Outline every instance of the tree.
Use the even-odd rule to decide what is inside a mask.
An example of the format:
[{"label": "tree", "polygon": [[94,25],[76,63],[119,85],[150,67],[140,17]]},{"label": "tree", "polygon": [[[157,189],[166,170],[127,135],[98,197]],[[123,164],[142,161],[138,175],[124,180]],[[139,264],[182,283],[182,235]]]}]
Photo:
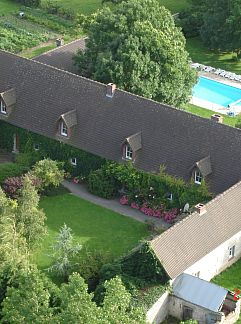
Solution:
[{"label": "tree", "polygon": [[54,313],[54,309],[51,305],[51,284],[46,277],[42,275],[39,271],[35,269],[31,269],[31,271],[21,273],[18,278],[17,285],[8,288],[7,293],[2,305],[3,305],[2,314],[4,323],[18,324],[21,323],[29,324],[36,323],[52,323],[51,319]]},{"label": "tree", "polygon": [[185,48],[185,39],[179,28],[176,27],[172,16],[170,12],[159,4],[158,0],[131,0],[124,1],[114,6],[112,10],[108,7],[100,11],[86,23],[84,25],[88,32],[89,39],[86,42],[86,48],[85,52],[79,51],[74,60],[79,69],[80,74],[105,83],[114,82],[120,88],[145,97],[150,98],[174,105],[180,106],[182,103],[187,102],[192,88],[196,81],[196,72],[192,70],[189,64],[189,56]]},{"label": "tree", "polygon": [[16,218],[17,202],[10,199],[6,197],[5,193],[4,193],[0,187],[0,269],[10,266],[17,272],[20,265],[23,266],[28,267],[29,259],[29,253],[27,244],[26,240],[22,235],[22,231],[19,232],[18,223]]},{"label": "tree", "polygon": [[59,168],[59,163],[50,159],[45,159],[40,161],[39,161],[35,164],[31,173],[35,178],[40,179],[41,183],[41,189],[44,190],[48,188],[49,187],[58,187],[63,180],[64,176],[64,171]]},{"label": "tree", "polygon": [[52,248],[53,252],[52,256],[54,259],[54,264],[47,270],[56,272],[57,274],[58,275],[64,278],[66,281],[71,271],[76,264],[75,262],[74,264],[74,256],[81,250],[82,246],[78,244],[75,244],[74,241],[71,228],[69,228],[65,223],[60,229],[55,241],[55,243]]},{"label": "tree", "polygon": [[131,324],[145,324],[146,322],[144,311],[140,307],[131,307],[131,295],[126,289],[122,283],[121,279],[119,277],[115,277],[109,281],[106,281],[104,285],[106,291],[103,303],[103,307],[102,310],[104,314],[104,318],[107,319],[107,323],[111,323],[116,324],[120,323]]},{"label": "tree", "polygon": [[45,221],[46,217],[43,211],[38,209],[39,199],[40,199],[36,189],[35,188],[32,183],[32,181],[28,175],[25,175],[23,182],[23,186],[20,191],[20,195],[18,199],[18,207],[16,210],[16,216],[18,228],[18,231],[22,233],[22,235],[31,249],[35,245],[42,239],[45,234],[47,230],[45,225]]},{"label": "tree", "polygon": [[[191,8],[182,14],[181,15],[181,25],[183,26],[185,34],[189,34],[188,28],[194,30],[199,29],[201,37],[205,45],[211,49],[227,52],[232,52],[236,53],[237,59],[241,59],[241,0],[191,0]],[[195,26],[189,26],[192,22]]]},{"label": "tree", "polygon": [[100,321],[101,317],[101,310],[92,300],[93,295],[88,293],[88,287],[85,283],[83,278],[81,278],[78,274],[74,273],[74,274],[70,276],[68,284],[64,284],[62,285],[60,294],[61,298],[61,304],[60,306],[61,312],[58,317],[59,322],[64,324],[69,323],[91,324],[105,323]]}]

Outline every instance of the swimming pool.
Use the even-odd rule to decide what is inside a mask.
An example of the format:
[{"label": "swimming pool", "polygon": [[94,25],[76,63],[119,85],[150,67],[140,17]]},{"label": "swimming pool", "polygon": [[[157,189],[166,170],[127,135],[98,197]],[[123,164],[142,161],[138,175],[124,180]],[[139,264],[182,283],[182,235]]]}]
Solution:
[{"label": "swimming pool", "polygon": [[[227,107],[232,103],[234,103],[240,99],[241,99],[241,89],[218,82],[204,77],[200,77],[198,82],[194,87],[192,93],[193,97],[208,101],[215,104],[225,107]],[[238,105],[241,105],[239,101]]]}]

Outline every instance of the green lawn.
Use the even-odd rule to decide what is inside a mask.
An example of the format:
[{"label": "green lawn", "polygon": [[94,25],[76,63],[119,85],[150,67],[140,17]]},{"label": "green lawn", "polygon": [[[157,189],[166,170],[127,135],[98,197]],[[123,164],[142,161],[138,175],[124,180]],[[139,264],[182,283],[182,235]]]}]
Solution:
[{"label": "green lawn", "polygon": [[[241,290],[241,260],[240,258],[237,262],[230,267],[224,271],[219,275],[212,279],[212,283],[213,282],[230,290],[233,291],[237,288]],[[241,324],[241,314],[240,317],[238,321],[235,323],[237,323]]]},{"label": "green lawn", "polygon": [[33,261],[37,264],[39,268],[44,269],[50,265],[50,260],[47,255],[51,250],[50,248],[59,229],[65,223],[71,227],[76,238],[82,245],[87,247],[89,250],[94,249],[108,252],[111,257],[115,258],[125,253],[136,245],[139,240],[148,236],[147,228],[145,224],[124,216],[81,199],[70,194],[58,195],[60,196],[46,197],[42,198],[40,206],[45,211],[47,218],[48,234],[41,245],[33,256]]},{"label": "green lawn", "polygon": [[[89,14],[94,12],[98,9],[102,7],[102,0],[59,0],[58,3],[65,8],[76,10],[84,14]],[[162,5],[163,5],[174,13],[176,13],[188,6],[188,0],[159,0]],[[42,0],[43,3],[47,1],[48,0]]]},{"label": "green lawn", "polygon": [[[192,113],[199,116],[206,118],[210,118],[215,112],[211,110],[209,110],[205,108],[199,107],[191,104],[187,104],[184,106],[184,110]],[[224,119],[223,123],[234,127],[237,121],[237,117],[230,117],[226,115],[223,115]]]},{"label": "green lawn", "polygon": [[19,10],[20,6],[19,4],[13,1],[7,0],[0,0],[0,16],[3,15],[9,14],[15,12]]},{"label": "green lawn", "polygon": [[220,68],[225,70],[235,72],[233,73],[241,74],[241,61],[237,62],[237,61],[232,60],[232,53],[228,53],[222,54],[211,51],[204,47],[199,37],[196,38],[191,38],[187,39],[187,49],[191,57],[191,58],[194,62],[203,63],[203,64],[212,66],[216,68]]}]

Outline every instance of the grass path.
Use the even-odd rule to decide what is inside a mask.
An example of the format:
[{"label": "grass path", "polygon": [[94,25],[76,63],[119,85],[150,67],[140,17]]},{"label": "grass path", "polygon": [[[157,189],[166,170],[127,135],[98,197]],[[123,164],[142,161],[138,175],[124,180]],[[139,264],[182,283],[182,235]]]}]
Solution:
[{"label": "grass path", "polygon": [[33,261],[37,264],[39,268],[44,269],[50,265],[50,258],[46,255],[50,253],[50,248],[60,227],[65,223],[72,229],[76,239],[79,242],[90,250],[96,249],[106,252],[113,258],[117,257],[125,253],[135,246],[139,240],[148,236],[147,226],[142,223],[121,215],[110,210],[93,204],[70,194],[58,195],[60,196],[46,197],[42,198],[40,206],[45,211],[47,218],[48,234],[44,240],[41,247],[39,247],[33,257]]}]

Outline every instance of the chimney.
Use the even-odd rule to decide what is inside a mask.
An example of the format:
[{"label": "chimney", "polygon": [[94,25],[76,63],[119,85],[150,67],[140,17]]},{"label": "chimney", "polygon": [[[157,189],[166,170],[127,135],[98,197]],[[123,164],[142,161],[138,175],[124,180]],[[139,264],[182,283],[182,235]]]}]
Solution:
[{"label": "chimney", "polygon": [[58,47],[64,45],[64,40],[62,38],[58,38],[57,40],[56,38],[56,47]]},{"label": "chimney", "polygon": [[213,120],[219,123],[223,123],[223,116],[222,116],[218,114],[214,114],[211,116],[211,120]]},{"label": "chimney", "polygon": [[112,98],[114,94],[116,87],[116,85],[112,83],[108,83],[110,84],[107,84],[107,88],[106,95],[107,97],[111,97]]},{"label": "chimney", "polygon": [[200,203],[198,204],[194,207],[194,209],[200,216],[206,213],[206,206],[204,204]]}]

